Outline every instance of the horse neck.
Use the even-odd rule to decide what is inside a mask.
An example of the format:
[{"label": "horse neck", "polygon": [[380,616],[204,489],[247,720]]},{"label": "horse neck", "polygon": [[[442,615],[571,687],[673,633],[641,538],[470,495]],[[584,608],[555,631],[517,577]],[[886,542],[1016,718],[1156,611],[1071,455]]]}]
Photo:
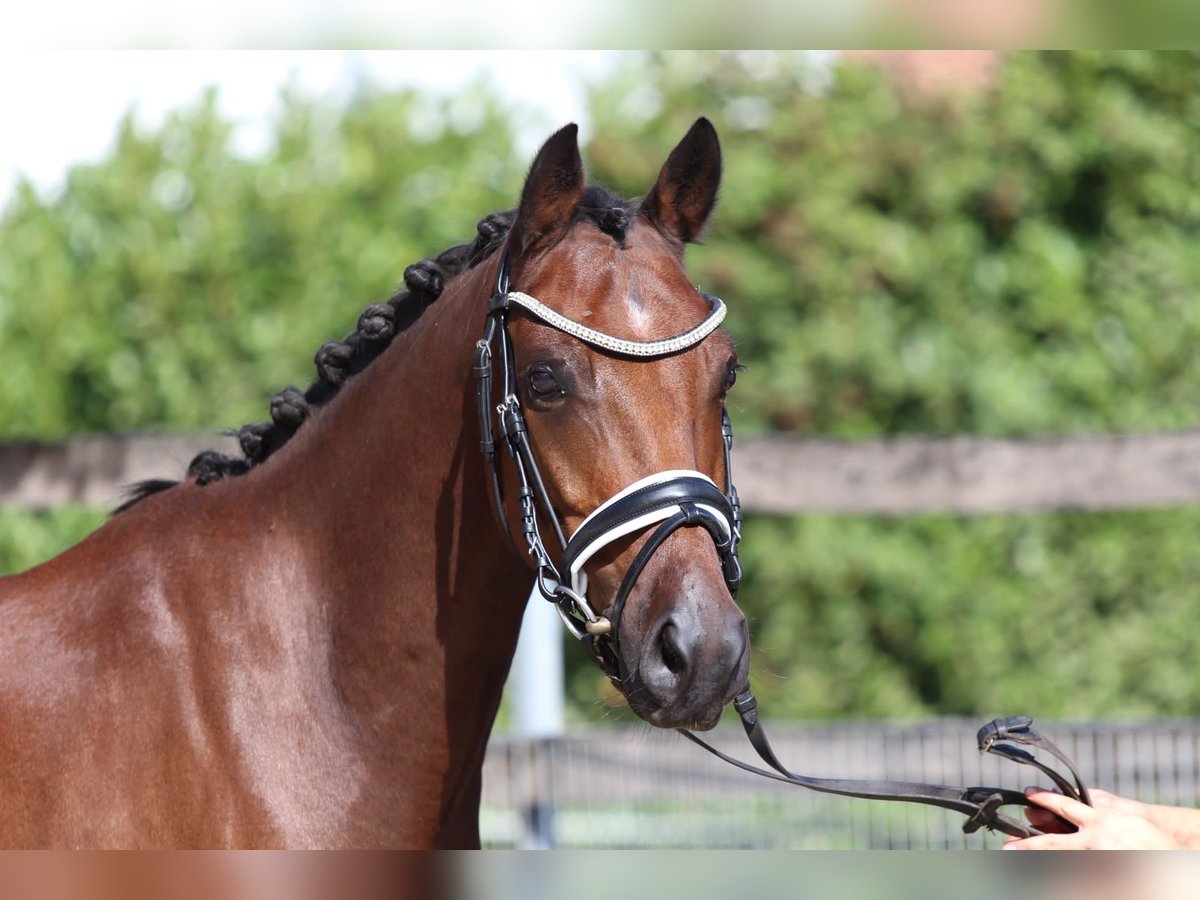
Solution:
[{"label": "horse neck", "polygon": [[390,748],[424,748],[428,758],[417,761],[452,778],[478,768],[511,661],[532,573],[507,545],[491,511],[484,464],[479,450],[472,365],[474,344],[482,333],[492,265],[481,265],[448,284],[442,296],[371,366],[347,383],[337,400],[311,421],[281,453],[275,478],[291,482],[287,494],[299,498],[288,518],[301,523],[300,540],[316,582],[315,600],[327,605],[336,685],[363,731]]}]

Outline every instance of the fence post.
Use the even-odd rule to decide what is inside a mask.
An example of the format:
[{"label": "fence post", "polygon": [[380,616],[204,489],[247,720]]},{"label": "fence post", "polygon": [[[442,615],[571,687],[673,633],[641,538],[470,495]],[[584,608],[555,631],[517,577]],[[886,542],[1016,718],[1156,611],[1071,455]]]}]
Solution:
[{"label": "fence post", "polygon": [[521,807],[522,833],[519,843],[522,849],[551,849],[557,846],[554,822],[552,741],[562,735],[564,720],[564,671],[561,624],[553,608],[534,590],[527,604],[512,670],[515,735],[528,742],[530,769],[529,792]]}]

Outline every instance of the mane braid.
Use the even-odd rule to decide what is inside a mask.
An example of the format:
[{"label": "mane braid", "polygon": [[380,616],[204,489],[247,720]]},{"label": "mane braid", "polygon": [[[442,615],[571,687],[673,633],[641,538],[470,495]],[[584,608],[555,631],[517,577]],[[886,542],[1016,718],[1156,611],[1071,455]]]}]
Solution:
[{"label": "mane braid", "polygon": [[[314,409],[332,401],[346,380],[365,369],[388,347],[395,336],[410,327],[442,293],[446,283],[491,255],[507,236],[516,211],[491,213],[477,223],[477,235],[471,243],[451,248],[433,258],[423,259],[404,270],[404,286],[385,303],[370,304],[361,314],[355,331],[340,341],[327,342],[319,348],[314,358],[318,378],[304,392],[290,385],[272,397],[269,412],[271,421],[250,424],[230,433],[237,436],[244,458],[235,458],[209,449],[197,455],[188,466],[187,479],[201,486],[245,473],[279,449],[299,430]],[[175,486],[180,482],[159,479],[136,483],[127,490],[124,502],[114,510],[113,515],[127,510],[152,495]]]},{"label": "mane braid", "polygon": [[[367,367],[441,295],[447,282],[480,263],[498,249],[507,236],[515,217],[515,210],[491,213],[477,223],[477,235],[471,243],[453,247],[436,256],[410,265],[404,272],[404,286],[385,303],[370,304],[359,317],[356,330],[340,341],[326,342],[313,356],[318,377],[305,392],[291,385],[274,395],[269,406],[270,421],[249,424],[228,433],[237,437],[244,458],[231,457],[213,450],[202,451],[191,461],[185,477],[200,486],[246,473],[276,452],[300,429],[313,410],[331,401],[346,381]],[[622,245],[636,208],[636,201],[624,201],[601,188],[588,187],[573,219],[590,222]],[[148,497],[175,486],[180,482],[156,479],[132,484],[113,515],[126,511]]]}]

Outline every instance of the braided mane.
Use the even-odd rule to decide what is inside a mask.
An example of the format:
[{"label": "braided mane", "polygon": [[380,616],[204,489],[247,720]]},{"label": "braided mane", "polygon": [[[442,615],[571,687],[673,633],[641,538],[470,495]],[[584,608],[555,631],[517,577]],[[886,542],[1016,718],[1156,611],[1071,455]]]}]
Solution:
[{"label": "braided mane", "polygon": [[[231,433],[238,438],[243,458],[232,457],[213,450],[202,451],[190,462],[186,477],[202,487],[228,477],[243,475],[277,451],[300,429],[314,408],[322,406],[334,398],[346,380],[366,368],[441,295],[446,283],[490,256],[505,241],[516,215],[516,210],[488,214],[477,223],[477,235],[471,243],[453,247],[436,256],[413,263],[404,271],[404,286],[385,303],[371,304],[362,311],[355,331],[339,341],[325,342],[314,356],[318,379],[304,392],[290,385],[273,396],[268,410],[272,421],[249,424]],[[588,221],[623,244],[631,218],[631,211],[637,201],[623,201],[601,188],[587,187],[575,218]],[[151,495],[175,486],[180,482],[157,479],[136,483],[129,488],[126,499],[113,513],[123,512]]]}]

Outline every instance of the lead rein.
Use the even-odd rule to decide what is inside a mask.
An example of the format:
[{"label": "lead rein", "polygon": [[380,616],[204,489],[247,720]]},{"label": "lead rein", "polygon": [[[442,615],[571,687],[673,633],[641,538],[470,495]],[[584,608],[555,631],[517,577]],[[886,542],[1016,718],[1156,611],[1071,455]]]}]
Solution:
[{"label": "lead rein", "polygon": [[[963,787],[901,781],[818,778],[795,774],[782,765],[770,744],[757,714],[757,702],[748,687],[733,700],[748,739],[760,757],[773,771],[766,770],[737,759],[715,748],[688,730],[678,729],[684,737],[726,762],[753,774],[820,792],[865,799],[910,802],[953,810],[967,816],[963,831],[969,834],[983,828],[1021,838],[1043,834],[1040,830],[1000,812],[1000,807],[1012,805],[1033,806],[1023,792],[1010,789],[977,786]],[[1051,777],[1067,797],[1092,806],[1090,796],[1075,766],[1052,742],[1035,731],[1029,716],[1013,716],[994,720],[978,730],[977,741],[980,753],[994,753],[1004,758],[1035,766]],[[1066,765],[1075,780],[1074,786],[1024,750],[996,742],[1006,738],[1046,750]]]}]

